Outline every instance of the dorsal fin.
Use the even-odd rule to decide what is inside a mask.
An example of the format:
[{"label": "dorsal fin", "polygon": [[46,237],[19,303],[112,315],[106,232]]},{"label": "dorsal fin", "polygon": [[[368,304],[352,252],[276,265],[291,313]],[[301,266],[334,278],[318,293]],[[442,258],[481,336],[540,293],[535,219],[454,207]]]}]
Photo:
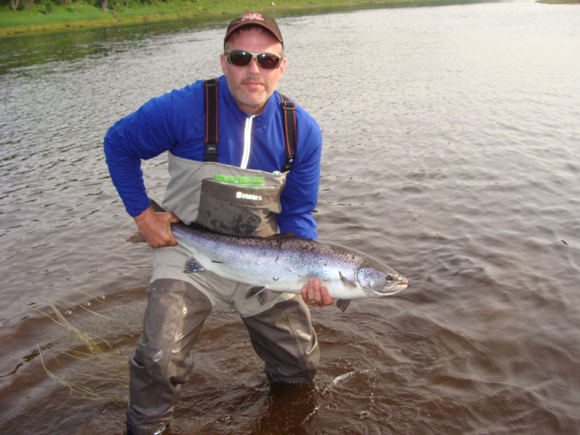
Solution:
[{"label": "dorsal fin", "polygon": [[272,238],[281,238],[296,237],[293,233],[289,232],[285,232],[287,233],[281,233],[270,236]]}]

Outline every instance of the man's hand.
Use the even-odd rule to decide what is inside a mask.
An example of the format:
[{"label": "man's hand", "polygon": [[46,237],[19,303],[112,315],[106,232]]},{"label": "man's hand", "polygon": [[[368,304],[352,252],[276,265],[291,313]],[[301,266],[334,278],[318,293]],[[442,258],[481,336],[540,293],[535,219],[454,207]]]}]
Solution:
[{"label": "man's hand", "polygon": [[179,222],[179,219],[173,213],[167,212],[162,212],[158,213],[153,211],[152,207],[150,207],[134,218],[139,230],[147,243],[150,247],[155,248],[166,246],[175,246],[177,243],[171,232],[171,222]]},{"label": "man's hand", "polygon": [[333,305],[334,299],[330,297],[327,288],[322,286],[319,280],[309,279],[308,283],[302,287],[301,292],[303,298],[307,305],[320,307],[324,307],[327,305]]}]

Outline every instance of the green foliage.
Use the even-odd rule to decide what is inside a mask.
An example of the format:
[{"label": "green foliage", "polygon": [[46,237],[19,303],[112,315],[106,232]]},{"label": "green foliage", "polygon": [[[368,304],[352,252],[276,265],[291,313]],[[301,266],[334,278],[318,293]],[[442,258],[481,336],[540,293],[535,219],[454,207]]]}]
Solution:
[{"label": "green foliage", "polygon": [[294,0],[276,1],[275,4],[268,0],[181,0],[0,0],[0,37],[43,32],[52,32],[136,24],[146,22],[189,19],[205,21],[212,20],[222,20],[242,11],[253,10],[276,14],[287,13],[291,11],[312,11],[333,8],[381,7],[396,6],[394,7],[445,4],[461,2],[467,3],[478,2],[482,0],[316,0]]},{"label": "green foliage", "polygon": [[51,14],[53,13],[56,6],[54,2],[51,0],[44,0],[42,4],[43,8],[43,13],[48,14],[46,15]]}]

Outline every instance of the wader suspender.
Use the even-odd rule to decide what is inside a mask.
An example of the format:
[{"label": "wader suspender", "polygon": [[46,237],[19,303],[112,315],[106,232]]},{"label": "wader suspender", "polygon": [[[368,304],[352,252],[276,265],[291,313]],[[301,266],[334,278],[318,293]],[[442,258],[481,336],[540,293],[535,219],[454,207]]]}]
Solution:
[{"label": "wader suspender", "polygon": [[[204,156],[206,162],[217,162],[219,153],[217,149],[219,144],[218,131],[218,83],[217,79],[204,80],[206,108],[206,132],[205,141],[206,149]],[[296,149],[297,139],[296,108],[295,103],[280,93],[282,101],[282,106],[284,122],[284,132],[286,155],[286,159],[281,172],[286,172],[290,170],[294,163]]]},{"label": "wader suspender", "polygon": [[218,153],[217,148],[219,143],[218,132],[218,79],[204,80],[205,93],[206,115],[206,131],[205,140],[206,150],[204,154],[204,158],[206,162],[217,162],[218,158]]},{"label": "wader suspender", "polygon": [[283,166],[282,172],[287,172],[293,167],[296,150],[297,138],[296,111],[296,106],[291,100],[284,95],[280,94],[282,102],[281,104],[283,109],[285,141],[286,149],[286,160]]}]

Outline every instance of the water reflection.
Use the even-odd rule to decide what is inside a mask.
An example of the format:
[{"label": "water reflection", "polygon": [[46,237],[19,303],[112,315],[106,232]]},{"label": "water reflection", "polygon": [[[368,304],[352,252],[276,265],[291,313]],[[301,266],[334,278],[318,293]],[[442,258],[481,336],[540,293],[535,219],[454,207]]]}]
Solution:
[{"label": "water reflection", "polygon": [[[94,30],[65,32],[51,34],[31,35],[8,38],[0,45],[0,76],[13,69],[51,62],[71,61],[89,56],[106,56],[112,53],[116,53],[138,48],[151,39],[156,37],[215,28],[221,28],[233,17],[231,12],[220,17],[199,17],[168,22],[141,24],[129,26],[98,29]],[[371,4],[336,7],[319,7],[315,9],[293,10],[281,13],[271,12],[275,17],[282,17],[301,16],[307,14],[321,14],[369,8],[390,7],[410,7],[414,5],[404,2],[385,5],[375,5]],[[433,5],[483,3],[495,0],[434,0]],[[421,7],[430,3],[423,1]]]},{"label": "water reflection", "polygon": [[187,21],[177,21],[169,23],[156,23],[133,26],[101,29],[86,31],[78,31],[52,34],[32,35],[7,39],[0,46],[0,75],[4,74],[12,69],[53,62],[68,62],[89,56],[103,57],[111,54],[139,48],[155,37],[216,27],[223,27],[220,21],[194,20]]}]

